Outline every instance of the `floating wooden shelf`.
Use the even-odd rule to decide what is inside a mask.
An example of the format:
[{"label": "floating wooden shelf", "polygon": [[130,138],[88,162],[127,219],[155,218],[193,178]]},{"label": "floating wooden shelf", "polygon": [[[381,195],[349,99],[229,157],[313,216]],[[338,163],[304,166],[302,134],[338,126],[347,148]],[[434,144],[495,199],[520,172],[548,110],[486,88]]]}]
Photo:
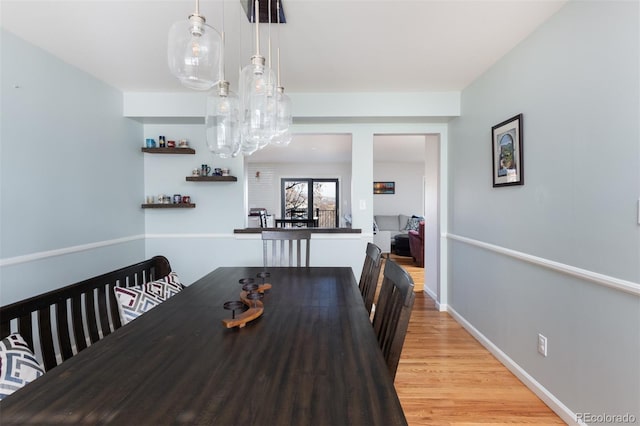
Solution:
[{"label": "floating wooden shelf", "polygon": [[142,152],[160,154],[195,154],[195,150],[191,148],[166,148],[168,147],[160,148],[153,148],[141,147]]},{"label": "floating wooden shelf", "polygon": [[152,204],[142,204],[141,207],[144,208],[154,208],[158,209],[177,208],[193,208],[197,207],[195,203],[184,203],[170,204],[158,203],[154,203]]},{"label": "floating wooden shelf", "polygon": [[203,181],[216,182],[221,182],[225,181],[229,182],[233,182],[237,181],[237,177],[233,176],[187,176],[185,181],[205,182]]}]

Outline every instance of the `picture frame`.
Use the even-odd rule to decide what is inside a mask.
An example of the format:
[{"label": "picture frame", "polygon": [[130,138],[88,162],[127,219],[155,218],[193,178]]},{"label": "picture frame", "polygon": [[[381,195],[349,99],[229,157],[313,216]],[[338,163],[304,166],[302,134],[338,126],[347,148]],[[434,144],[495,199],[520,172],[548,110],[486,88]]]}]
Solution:
[{"label": "picture frame", "polygon": [[387,181],[383,182],[374,182],[373,185],[373,193],[376,194],[395,194],[395,182],[391,181]]},{"label": "picture frame", "polygon": [[492,127],[492,159],[493,187],[498,187],[520,185],[524,185],[523,136],[523,115],[519,114]]}]

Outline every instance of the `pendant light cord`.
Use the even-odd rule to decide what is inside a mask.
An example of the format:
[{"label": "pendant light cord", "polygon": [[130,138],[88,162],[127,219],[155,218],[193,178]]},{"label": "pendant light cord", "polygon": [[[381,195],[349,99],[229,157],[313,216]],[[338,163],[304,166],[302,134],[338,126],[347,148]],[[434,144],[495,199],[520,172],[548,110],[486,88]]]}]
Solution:
[{"label": "pendant light cord", "polygon": [[271,70],[272,69],[272,65],[271,36],[271,7],[270,0],[268,0],[268,6],[267,4],[268,10],[268,66]]},{"label": "pendant light cord", "polygon": [[277,86],[281,88],[280,69],[280,46],[281,42],[280,31],[280,0],[277,0],[276,4],[277,8],[276,13],[277,11],[278,35],[277,60]]},{"label": "pendant light cord", "polygon": [[260,49],[259,30],[259,25],[260,21],[259,12],[259,0],[255,0],[254,9],[255,28],[256,34],[256,56],[260,56]]},{"label": "pendant light cord", "polygon": [[224,0],[222,2],[222,11],[221,16],[222,14],[221,31],[221,46],[220,59],[221,57],[220,64],[220,74],[221,78],[220,81],[226,81],[225,76],[225,45],[226,41],[225,32],[225,13]]}]

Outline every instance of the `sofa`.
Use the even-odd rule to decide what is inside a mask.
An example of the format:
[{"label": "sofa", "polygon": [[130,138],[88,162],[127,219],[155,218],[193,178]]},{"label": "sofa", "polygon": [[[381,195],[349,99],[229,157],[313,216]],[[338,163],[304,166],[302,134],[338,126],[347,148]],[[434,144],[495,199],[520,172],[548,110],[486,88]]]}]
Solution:
[{"label": "sofa", "polygon": [[424,220],[423,216],[412,216],[401,214],[395,215],[374,215],[374,243],[380,247],[383,253],[390,252],[400,256],[411,256],[408,233],[410,229],[417,229],[417,224],[419,220]]},{"label": "sofa", "polygon": [[408,232],[410,249],[411,255],[414,261],[418,267],[424,267],[424,229],[425,223],[424,221],[420,221],[418,226],[418,230],[409,230]]}]

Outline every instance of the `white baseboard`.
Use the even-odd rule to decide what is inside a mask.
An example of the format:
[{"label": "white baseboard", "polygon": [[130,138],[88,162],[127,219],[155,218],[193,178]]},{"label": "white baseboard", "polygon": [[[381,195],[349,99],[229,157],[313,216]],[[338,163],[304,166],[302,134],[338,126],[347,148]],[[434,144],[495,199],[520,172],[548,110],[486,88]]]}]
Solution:
[{"label": "white baseboard", "polygon": [[441,304],[438,302],[436,302],[436,308],[441,312],[447,312],[448,310],[449,309],[447,304]]},{"label": "white baseboard", "polygon": [[543,386],[538,382],[513,360],[481,333],[470,323],[450,306],[447,306],[447,310],[456,321],[460,324],[491,353],[508,369],[533,392],[563,420],[569,425],[585,426],[585,423],[577,420],[577,415],[573,412]]},{"label": "white baseboard", "polygon": [[423,291],[423,292],[435,302],[436,309],[441,312],[446,312],[447,310],[447,305],[445,304],[441,304],[438,300],[437,295],[430,289],[424,286]]},{"label": "white baseboard", "polygon": [[425,286],[423,289],[424,294],[425,293],[432,299],[437,303],[435,304],[439,303],[437,301],[437,295],[430,289]]}]

